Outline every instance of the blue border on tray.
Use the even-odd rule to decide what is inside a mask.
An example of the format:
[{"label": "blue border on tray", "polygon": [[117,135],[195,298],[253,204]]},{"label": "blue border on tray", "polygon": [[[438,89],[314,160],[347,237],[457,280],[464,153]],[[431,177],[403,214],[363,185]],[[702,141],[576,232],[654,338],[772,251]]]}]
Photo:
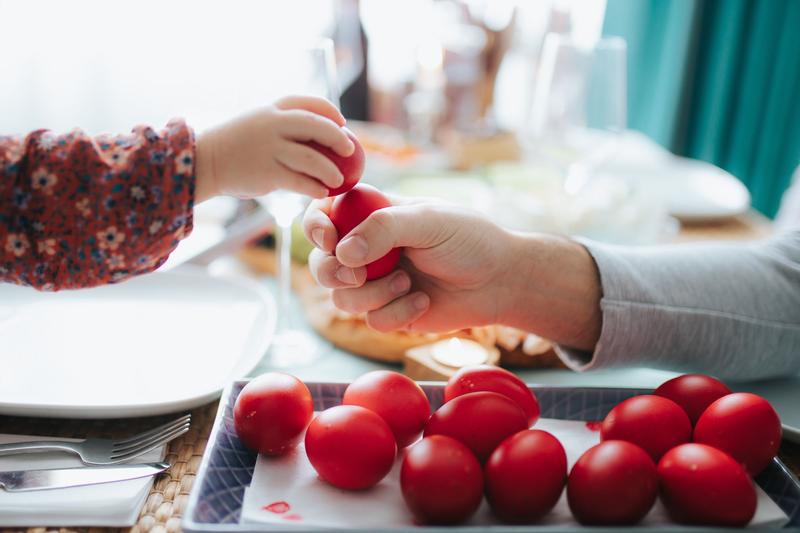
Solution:
[{"label": "blue border on tray", "polygon": [[[203,532],[222,531],[226,532],[277,531],[274,527],[239,523],[244,492],[251,482],[257,455],[244,447],[235,435],[232,414],[234,402],[247,380],[238,380],[228,386],[223,394],[216,418],[182,523],[182,528],[189,532]],[[620,401],[633,396],[651,392],[643,389],[532,386],[540,403],[542,417],[571,420],[601,420]],[[777,457],[770,466],[756,478],[757,482],[791,519],[786,528],[800,528],[800,481]],[[347,383],[308,382],[308,386],[314,399],[314,410],[322,410],[339,404]],[[443,403],[443,383],[421,383],[430,400],[435,409]],[[553,529],[533,526],[493,526],[492,531],[543,531]],[[425,528],[426,530],[475,531],[473,527],[450,527],[446,528]],[[711,529],[683,527],[682,531]],[[299,527],[285,530],[297,533]],[[645,528],[627,528],[633,531]]]}]

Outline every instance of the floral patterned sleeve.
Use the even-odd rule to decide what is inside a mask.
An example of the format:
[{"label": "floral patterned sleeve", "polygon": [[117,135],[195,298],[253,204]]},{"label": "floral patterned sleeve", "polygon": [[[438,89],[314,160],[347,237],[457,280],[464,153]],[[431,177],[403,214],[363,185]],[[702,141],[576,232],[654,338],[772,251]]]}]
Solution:
[{"label": "floral patterned sleeve", "polygon": [[162,264],[181,239],[191,233],[195,183],[194,166],[194,137],[192,131],[183,121],[173,120],[159,133],[148,127],[136,127],[130,135],[90,137],[78,130],[65,135],[56,136],[45,130],[38,130],[24,138],[0,136],[0,280],[47,290],[74,289],[121,281],[132,276],[154,270]]}]

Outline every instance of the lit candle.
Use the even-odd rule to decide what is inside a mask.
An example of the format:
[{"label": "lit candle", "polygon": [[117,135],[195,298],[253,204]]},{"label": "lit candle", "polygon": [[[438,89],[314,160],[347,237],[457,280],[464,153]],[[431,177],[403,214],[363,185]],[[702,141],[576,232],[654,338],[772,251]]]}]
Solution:
[{"label": "lit candle", "polygon": [[439,363],[449,367],[458,368],[486,363],[490,355],[487,348],[478,343],[467,339],[452,338],[440,341],[431,345],[431,353],[434,360]]}]

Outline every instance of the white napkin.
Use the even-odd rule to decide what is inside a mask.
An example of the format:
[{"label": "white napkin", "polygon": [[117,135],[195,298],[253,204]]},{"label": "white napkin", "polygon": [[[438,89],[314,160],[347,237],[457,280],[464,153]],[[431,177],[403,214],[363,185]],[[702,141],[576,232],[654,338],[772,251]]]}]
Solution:
[{"label": "white napkin", "polygon": [[[293,453],[278,459],[259,456],[251,485],[245,492],[241,522],[279,524],[284,527],[368,529],[373,528],[411,527],[416,524],[403,502],[399,483],[400,457],[388,476],[373,488],[362,492],[351,492],[338,489],[318,479],[306,456],[302,443]],[[549,431],[561,441],[567,453],[569,468],[589,448],[599,442],[599,433],[588,428],[585,422],[541,419],[534,428]],[[760,487],[756,487],[758,498],[757,512],[750,524],[749,528],[779,527],[787,523],[788,518]],[[575,527],[579,525],[572,516],[567,505],[565,491],[556,506],[538,525]],[[662,503],[658,502],[639,526],[643,527],[661,527],[671,524]],[[496,523],[485,500],[479,510],[465,526],[483,526]]]},{"label": "white napkin", "polygon": [[[134,526],[153,483],[153,477],[69,488],[16,493],[11,493],[0,489],[0,526],[110,526],[119,527]],[[6,471],[49,468],[69,468],[83,465],[76,455],[57,452],[53,453],[46,453],[0,456],[0,471]],[[165,445],[129,461],[133,463],[156,462],[163,460]],[[0,443],[18,442],[45,439],[40,437],[0,434]],[[71,439],[51,439],[47,440],[75,440]]]}]

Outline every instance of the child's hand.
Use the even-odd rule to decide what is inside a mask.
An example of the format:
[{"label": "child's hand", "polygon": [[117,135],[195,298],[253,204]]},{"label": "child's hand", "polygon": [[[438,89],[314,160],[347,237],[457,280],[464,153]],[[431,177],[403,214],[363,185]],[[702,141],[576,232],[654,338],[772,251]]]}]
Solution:
[{"label": "child's hand", "polygon": [[230,195],[242,198],[258,197],[280,188],[291,190],[317,198],[326,197],[329,188],[340,186],[344,177],[333,162],[313,148],[303,145],[303,141],[314,141],[331,149],[343,156],[349,156],[354,150],[354,145],[341,128],[346,120],[331,103],[321,98],[304,96],[294,96],[281,99],[273,105],[240,117],[206,132],[197,139],[197,171],[196,203],[217,195]]}]

